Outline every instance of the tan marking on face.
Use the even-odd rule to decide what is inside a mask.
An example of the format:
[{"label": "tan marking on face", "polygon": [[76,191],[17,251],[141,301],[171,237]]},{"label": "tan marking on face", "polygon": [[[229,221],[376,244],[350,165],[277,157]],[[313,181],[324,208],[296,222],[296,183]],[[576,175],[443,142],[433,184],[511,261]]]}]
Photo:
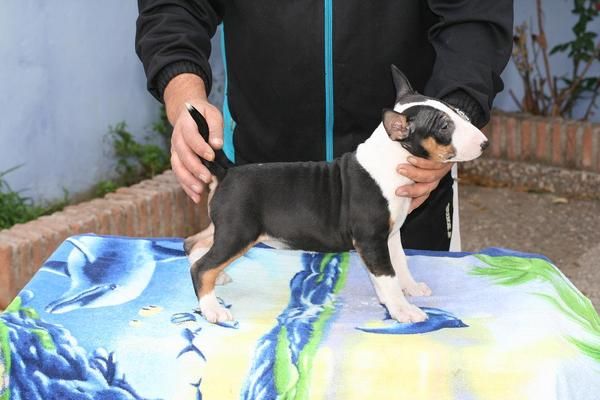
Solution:
[{"label": "tan marking on face", "polygon": [[430,136],[422,140],[421,143],[422,147],[429,153],[429,159],[435,161],[440,161],[440,162],[448,160],[456,155],[456,150],[453,145],[442,145],[437,142],[434,138]]},{"label": "tan marking on face", "polygon": [[240,257],[248,251],[252,247],[257,243],[257,239],[249,244],[241,251],[237,253],[231,257],[225,262],[216,267],[202,273],[201,280],[201,286],[200,290],[198,294],[198,298],[202,297],[214,290],[217,278],[222,271],[234,261]]}]

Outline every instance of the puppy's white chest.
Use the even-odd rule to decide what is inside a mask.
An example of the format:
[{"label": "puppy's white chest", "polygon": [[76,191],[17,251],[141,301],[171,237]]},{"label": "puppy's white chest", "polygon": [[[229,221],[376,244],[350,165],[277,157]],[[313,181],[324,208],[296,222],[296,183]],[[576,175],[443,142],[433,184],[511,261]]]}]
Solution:
[{"label": "puppy's white chest", "polygon": [[408,212],[410,204],[410,198],[396,196],[396,191],[398,187],[414,183],[413,181],[401,175],[397,171],[398,164],[406,163],[408,152],[399,145],[388,138],[381,125],[369,139],[358,147],[356,155],[358,161],[374,180],[381,189],[383,197],[387,200],[390,217],[394,223],[394,230],[400,227],[404,221]]},{"label": "puppy's white chest", "polygon": [[392,230],[395,231],[400,228],[403,224],[407,216],[410,207],[411,199],[406,197],[399,197],[394,194],[395,199],[388,200],[388,205],[390,213],[390,217],[394,224]]}]

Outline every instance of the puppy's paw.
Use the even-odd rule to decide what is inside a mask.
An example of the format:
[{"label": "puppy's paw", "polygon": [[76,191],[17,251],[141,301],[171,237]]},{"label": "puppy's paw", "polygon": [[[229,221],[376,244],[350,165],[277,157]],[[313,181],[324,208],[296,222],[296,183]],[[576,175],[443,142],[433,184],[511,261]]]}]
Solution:
[{"label": "puppy's paw", "polygon": [[217,298],[213,295],[206,295],[200,299],[199,305],[199,309],[201,314],[208,322],[213,323],[232,321],[233,317],[230,311],[225,307],[218,302]]},{"label": "puppy's paw", "polygon": [[392,318],[399,322],[404,323],[413,323],[425,321],[428,317],[426,313],[419,308],[411,304],[405,305],[392,305],[394,306],[387,305],[388,312]]},{"label": "puppy's paw", "polygon": [[221,271],[217,277],[215,283],[217,285],[225,285],[232,282],[233,281],[231,277],[224,271]]},{"label": "puppy's paw", "polygon": [[420,296],[430,296],[432,293],[431,289],[425,283],[421,282],[413,282],[409,284],[404,286],[403,285],[403,290],[407,296],[411,296],[415,297]]}]

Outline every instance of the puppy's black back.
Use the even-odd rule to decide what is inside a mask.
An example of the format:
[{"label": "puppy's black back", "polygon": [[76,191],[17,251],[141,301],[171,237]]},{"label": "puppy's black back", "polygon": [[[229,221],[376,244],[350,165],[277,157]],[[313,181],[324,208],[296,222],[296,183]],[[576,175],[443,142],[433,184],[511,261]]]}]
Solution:
[{"label": "puppy's black back", "polygon": [[383,230],[386,236],[389,228],[389,212],[380,188],[357,161],[354,153],[349,153],[330,163],[321,162],[254,164],[229,169],[227,175],[219,184],[211,203],[211,217],[217,230],[227,229],[231,235],[240,235],[239,230],[249,231],[253,234],[265,234],[282,241],[293,248],[323,252],[346,251],[353,248],[353,236],[356,230],[373,229]]}]

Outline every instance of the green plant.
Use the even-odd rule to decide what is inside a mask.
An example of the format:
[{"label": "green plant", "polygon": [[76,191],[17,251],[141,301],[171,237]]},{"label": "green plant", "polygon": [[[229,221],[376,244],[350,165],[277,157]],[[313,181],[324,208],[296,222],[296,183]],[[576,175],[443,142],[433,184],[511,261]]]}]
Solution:
[{"label": "green plant", "polygon": [[[115,180],[109,179],[100,181],[95,188],[95,195],[101,197],[110,192],[115,191],[118,187],[130,185],[144,179],[151,178],[167,169],[170,164],[169,155],[166,149],[169,145],[172,129],[167,119],[164,107],[160,111],[159,120],[152,125],[152,131],[159,136],[159,144],[137,142],[123,121],[113,127],[109,127],[108,137],[112,142],[112,147],[117,160],[117,170],[118,176]],[[32,199],[12,189],[4,177],[21,166],[19,165],[3,172],[0,170],[0,229],[6,229],[18,223],[24,223],[35,219],[43,215],[47,215],[62,209],[70,202],[68,192],[64,190],[63,200],[44,204],[35,204]],[[155,138],[145,138],[149,141]]]},{"label": "green plant", "polygon": [[[595,76],[590,73],[591,67],[600,60],[600,42],[596,42],[597,34],[587,26],[600,14],[600,0],[574,0],[574,7],[572,13],[579,18],[572,29],[574,36],[572,40],[556,45],[550,49],[547,42],[543,19],[542,0],[536,0],[537,28],[538,32],[529,34],[530,27],[525,23],[516,27],[513,51],[513,61],[523,82],[524,92],[522,100],[518,100],[511,89],[510,93],[520,110],[538,115],[573,117],[573,108],[578,101],[587,101],[587,107],[581,119],[586,120],[593,114],[600,89],[600,76]],[[554,76],[549,57],[557,53],[566,53],[572,63],[571,73],[560,76]],[[544,66],[540,68],[540,55]]]},{"label": "green plant", "polygon": [[64,189],[64,196],[62,200],[42,205],[36,205],[30,197],[25,197],[19,192],[14,191],[4,178],[7,174],[22,166],[20,165],[0,173],[0,229],[6,229],[18,223],[24,223],[35,219],[43,215],[47,215],[60,210],[66,206],[69,201],[68,196],[68,192]]},{"label": "green plant", "polygon": [[152,131],[146,138],[146,143],[139,143],[128,129],[125,122],[119,122],[114,127],[110,126],[107,136],[111,143],[112,150],[117,161],[116,171],[118,175],[113,179],[101,180],[95,187],[95,193],[99,198],[123,186],[128,186],[145,179],[151,178],[170,167],[170,159],[168,151],[172,132],[172,128],[167,118],[164,106],[162,106],[158,120],[152,124]]},{"label": "green plant", "polygon": [[99,182],[96,186],[95,191],[95,195],[98,197],[102,197],[109,193],[116,191],[118,189],[119,185],[118,183],[114,181],[109,179],[110,180],[103,180]]},{"label": "green plant", "polygon": [[168,119],[164,105],[160,109],[159,120],[152,124],[153,131],[157,133],[161,136],[163,140],[163,144],[168,148],[170,147],[170,142],[172,134],[173,128],[168,120]]},{"label": "green plant", "polygon": [[124,179],[124,184],[131,184],[141,179],[150,178],[163,171],[168,167],[169,159],[165,150],[159,146],[154,144],[143,144],[136,141],[133,136],[128,130],[124,122],[121,122],[114,127],[111,127],[109,132],[113,139],[115,153],[118,159],[117,170]]}]

